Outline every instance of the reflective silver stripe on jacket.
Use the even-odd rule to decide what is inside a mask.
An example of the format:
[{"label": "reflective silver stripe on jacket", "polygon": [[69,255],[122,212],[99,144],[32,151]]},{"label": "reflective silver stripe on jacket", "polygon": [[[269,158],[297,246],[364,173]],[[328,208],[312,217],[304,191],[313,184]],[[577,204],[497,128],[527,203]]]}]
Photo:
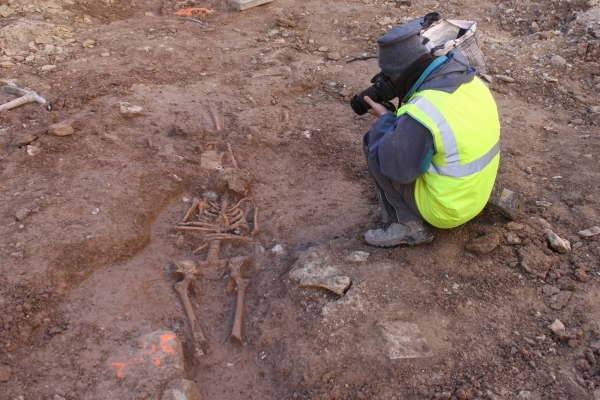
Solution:
[{"label": "reflective silver stripe on jacket", "polygon": [[498,141],[487,153],[475,160],[464,165],[456,164],[445,166],[441,166],[431,163],[429,171],[441,175],[445,175],[459,178],[470,175],[483,170],[498,154],[500,150]]},{"label": "reflective silver stripe on jacket", "polygon": [[415,105],[428,115],[438,127],[446,155],[446,166],[435,165],[432,161],[428,171],[441,175],[451,176],[456,178],[467,176],[483,170],[495,157],[500,151],[498,142],[484,155],[475,160],[463,165],[460,162],[460,155],[458,149],[458,145],[453,131],[445,118],[433,103],[431,103],[426,97],[418,96],[409,102]]},{"label": "reflective silver stripe on jacket", "polygon": [[428,115],[438,127],[440,131],[442,141],[446,155],[446,163],[449,165],[460,162],[460,157],[457,142],[453,131],[445,118],[440,112],[435,105],[426,98],[419,95],[409,102],[415,105]]}]

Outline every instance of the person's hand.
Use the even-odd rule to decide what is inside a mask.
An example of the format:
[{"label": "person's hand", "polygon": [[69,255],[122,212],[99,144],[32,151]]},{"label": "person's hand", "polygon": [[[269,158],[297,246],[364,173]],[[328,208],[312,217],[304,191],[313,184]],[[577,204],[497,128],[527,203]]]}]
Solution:
[{"label": "person's hand", "polygon": [[384,107],[382,104],[374,102],[370,97],[366,96],[364,98],[365,102],[371,106],[371,108],[368,112],[378,117],[380,117],[385,114],[387,113],[391,113],[391,111]]}]

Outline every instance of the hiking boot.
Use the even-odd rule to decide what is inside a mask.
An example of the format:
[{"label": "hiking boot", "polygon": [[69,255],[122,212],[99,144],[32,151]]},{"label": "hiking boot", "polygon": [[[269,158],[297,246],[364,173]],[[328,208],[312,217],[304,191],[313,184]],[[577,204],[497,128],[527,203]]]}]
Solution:
[{"label": "hiking boot", "polygon": [[488,201],[487,206],[499,212],[504,216],[511,220],[514,220],[518,212],[520,206],[524,199],[522,194],[506,189],[494,186],[492,193]]},{"label": "hiking boot", "polygon": [[383,247],[390,247],[397,246],[402,244],[413,245],[427,244],[433,242],[434,236],[423,221],[412,221],[404,223],[391,223],[388,228],[380,229],[375,229],[367,231],[365,235],[365,241],[372,246]]}]

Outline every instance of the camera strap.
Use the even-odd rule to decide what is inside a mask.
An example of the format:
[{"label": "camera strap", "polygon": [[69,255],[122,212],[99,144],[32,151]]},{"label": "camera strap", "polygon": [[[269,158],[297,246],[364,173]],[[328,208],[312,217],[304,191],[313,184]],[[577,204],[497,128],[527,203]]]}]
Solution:
[{"label": "camera strap", "polygon": [[421,75],[406,96],[402,99],[402,103],[407,103],[412,96],[428,76],[434,70],[443,63],[447,61],[448,57],[446,55],[442,55],[433,60],[427,68]]}]

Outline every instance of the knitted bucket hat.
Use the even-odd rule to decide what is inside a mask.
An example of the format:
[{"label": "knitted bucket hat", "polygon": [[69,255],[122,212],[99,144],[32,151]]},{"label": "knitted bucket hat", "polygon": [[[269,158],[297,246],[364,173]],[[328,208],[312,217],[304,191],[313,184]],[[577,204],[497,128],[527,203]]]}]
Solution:
[{"label": "knitted bucket hat", "polygon": [[378,63],[383,73],[388,76],[394,78],[400,77],[405,70],[414,62],[419,58],[429,52],[422,43],[419,35],[422,28],[421,24],[425,19],[422,17],[401,25],[396,26],[383,36],[378,39],[379,50]]}]

